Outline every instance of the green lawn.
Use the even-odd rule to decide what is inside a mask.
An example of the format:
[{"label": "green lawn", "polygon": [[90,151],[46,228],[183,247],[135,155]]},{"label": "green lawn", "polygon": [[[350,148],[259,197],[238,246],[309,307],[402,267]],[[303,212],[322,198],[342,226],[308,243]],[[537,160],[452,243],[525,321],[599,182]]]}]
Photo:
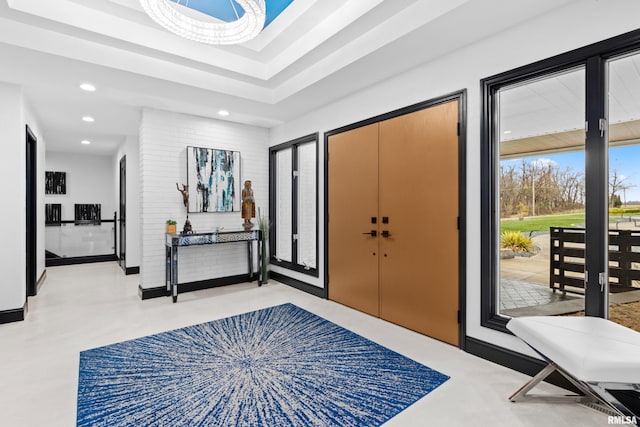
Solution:
[{"label": "green lawn", "polygon": [[574,213],[572,214],[550,215],[546,216],[530,217],[520,220],[516,219],[500,220],[500,231],[519,231],[525,233],[533,231],[549,231],[549,228],[553,226],[572,227],[580,225],[583,226],[585,222],[585,213]]},{"label": "green lawn", "polygon": [[[523,220],[513,219],[504,219],[500,221],[500,232],[511,231],[519,231],[526,234],[532,231],[548,231],[551,226],[562,227],[574,227],[578,226],[583,227],[585,222],[585,216],[584,212],[571,212],[573,213],[527,217]],[[621,208],[609,208],[610,223],[614,223],[622,217],[640,217],[640,206],[631,205]]]}]

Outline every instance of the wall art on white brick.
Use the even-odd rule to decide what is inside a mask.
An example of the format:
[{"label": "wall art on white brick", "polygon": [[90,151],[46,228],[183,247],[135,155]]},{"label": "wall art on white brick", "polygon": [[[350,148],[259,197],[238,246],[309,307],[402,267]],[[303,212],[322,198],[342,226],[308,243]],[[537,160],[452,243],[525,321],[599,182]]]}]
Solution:
[{"label": "wall art on white brick", "polygon": [[240,152],[236,151],[188,146],[187,151],[187,172],[189,203],[188,209],[189,213],[198,212],[238,212],[240,208]]}]

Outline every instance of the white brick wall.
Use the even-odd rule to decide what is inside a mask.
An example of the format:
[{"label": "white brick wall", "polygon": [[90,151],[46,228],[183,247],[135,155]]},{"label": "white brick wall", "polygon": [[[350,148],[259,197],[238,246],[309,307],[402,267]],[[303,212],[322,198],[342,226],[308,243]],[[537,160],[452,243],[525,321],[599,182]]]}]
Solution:
[{"label": "white brick wall", "polygon": [[[176,188],[176,183],[186,183],[187,175],[186,146],[192,146],[241,151],[241,180],[251,180],[257,207],[261,207],[264,214],[268,213],[268,145],[269,131],[263,128],[241,125],[229,122],[156,110],[144,109],[140,129],[140,199],[141,231],[140,283],[143,288],[165,286],[165,275],[164,231],[166,219],[176,219],[179,231],[187,218],[181,195]],[[216,246],[180,248],[179,283],[247,273],[246,244],[225,244]],[[240,212],[228,213],[190,213],[189,218],[195,232],[208,231],[222,226],[225,230],[241,229],[242,220]]]}]

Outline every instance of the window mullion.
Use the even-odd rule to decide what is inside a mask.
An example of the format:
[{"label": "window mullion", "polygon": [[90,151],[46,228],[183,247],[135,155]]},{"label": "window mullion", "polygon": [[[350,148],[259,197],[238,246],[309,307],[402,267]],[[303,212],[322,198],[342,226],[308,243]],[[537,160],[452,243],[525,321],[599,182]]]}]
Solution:
[{"label": "window mullion", "polygon": [[292,173],[291,177],[292,181],[292,236],[291,234],[292,242],[292,263],[295,265],[299,265],[298,254],[298,197],[299,178],[298,177],[298,145],[294,145],[292,148]]},{"label": "window mullion", "polygon": [[585,146],[586,152],[585,179],[586,201],[586,229],[589,237],[586,241],[585,269],[588,273],[586,280],[585,310],[586,316],[606,317],[608,288],[606,283],[608,277],[608,164],[607,127],[601,125],[601,119],[605,119],[605,61],[599,56],[595,56],[588,59],[586,65],[586,117],[587,129]]}]

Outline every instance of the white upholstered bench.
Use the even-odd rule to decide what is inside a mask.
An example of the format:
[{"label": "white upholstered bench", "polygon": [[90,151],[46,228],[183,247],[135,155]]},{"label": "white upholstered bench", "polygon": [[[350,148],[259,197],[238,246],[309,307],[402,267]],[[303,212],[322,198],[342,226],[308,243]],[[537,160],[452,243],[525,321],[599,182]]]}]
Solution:
[{"label": "white upholstered bench", "polygon": [[[530,399],[553,401],[570,400],[595,406],[602,405],[607,409],[621,415],[640,417],[611,394],[609,390],[629,390],[640,393],[640,333],[627,328],[605,319],[593,317],[562,317],[541,316],[513,318],[508,322],[507,328],[544,358],[550,364],[510,397],[512,402]],[[582,392],[585,396],[547,396],[526,394],[553,371],[557,371]]]}]

